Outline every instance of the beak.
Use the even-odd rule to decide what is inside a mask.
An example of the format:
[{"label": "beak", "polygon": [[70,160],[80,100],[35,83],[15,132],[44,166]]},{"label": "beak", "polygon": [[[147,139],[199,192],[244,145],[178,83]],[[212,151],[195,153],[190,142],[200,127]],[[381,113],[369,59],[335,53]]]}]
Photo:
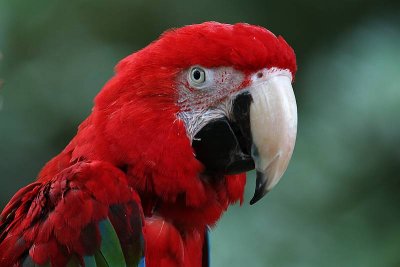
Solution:
[{"label": "beak", "polygon": [[250,125],[252,140],[251,155],[255,163],[256,175],[256,187],[254,195],[249,204],[254,204],[259,200],[277,184],[286,170],[292,155],[295,144],[297,129],[297,109],[296,102],[292,87],[290,77],[282,75],[271,77],[271,78],[252,87],[249,91],[251,94],[253,101],[250,106]]},{"label": "beak", "polygon": [[204,165],[206,174],[217,177],[223,175],[241,173],[256,168],[256,184],[255,193],[249,204],[254,204],[259,200],[277,184],[286,170],[294,149],[297,130],[297,108],[295,98],[291,84],[291,76],[279,73],[272,76],[254,74],[251,85],[234,98],[231,112],[224,117],[212,120],[197,133],[192,143],[196,156]]}]

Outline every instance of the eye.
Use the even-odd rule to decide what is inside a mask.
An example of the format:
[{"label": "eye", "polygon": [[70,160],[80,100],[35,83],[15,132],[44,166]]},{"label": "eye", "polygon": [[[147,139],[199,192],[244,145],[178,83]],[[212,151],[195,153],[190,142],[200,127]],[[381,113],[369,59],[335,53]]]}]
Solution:
[{"label": "eye", "polygon": [[190,70],[189,75],[189,81],[192,86],[198,87],[205,83],[206,79],[206,74],[205,70],[199,67],[194,67]]}]

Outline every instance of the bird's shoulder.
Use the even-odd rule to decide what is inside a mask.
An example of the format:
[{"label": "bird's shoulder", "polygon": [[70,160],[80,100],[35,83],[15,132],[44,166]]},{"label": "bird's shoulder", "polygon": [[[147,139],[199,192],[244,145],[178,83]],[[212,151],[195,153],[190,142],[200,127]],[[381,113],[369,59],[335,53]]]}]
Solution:
[{"label": "bird's shoulder", "polygon": [[35,182],[19,190],[7,205],[0,216],[0,266],[44,266],[48,264],[52,266],[80,266],[86,265],[103,266],[136,266],[143,255],[144,244],[142,230],[143,213],[137,193],[129,186],[124,173],[110,163],[99,161],[78,162],[64,169],[48,180]]}]

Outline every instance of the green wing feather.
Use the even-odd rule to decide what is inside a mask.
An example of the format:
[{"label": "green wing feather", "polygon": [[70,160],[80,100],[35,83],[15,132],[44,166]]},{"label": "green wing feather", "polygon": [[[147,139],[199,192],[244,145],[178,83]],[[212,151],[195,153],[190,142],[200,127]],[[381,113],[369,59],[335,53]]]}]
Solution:
[{"label": "green wing feather", "polygon": [[[126,263],[118,237],[110,221],[108,219],[100,222],[99,225],[100,230],[102,239],[100,251],[95,255],[100,254],[103,256],[104,260],[107,265],[103,265],[105,266],[122,267],[126,266]],[[100,256],[95,257],[97,263]],[[98,264],[98,266],[104,266],[99,264]]]},{"label": "green wing feather", "polygon": [[144,241],[142,233],[142,219],[139,207],[136,202],[131,202],[127,205],[114,205],[110,207],[109,214],[109,218],[100,222],[99,225],[100,234],[102,239],[100,249],[91,257],[85,257],[85,266],[104,267],[137,267],[142,259],[144,254]]},{"label": "green wing feather", "polygon": [[[94,256],[96,264],[96,267],[110,267],[110,266],[101,251],[97,251]],[[117,266],[121,266],[123,265],[119,265]]]},{"label": "green wing feather", "polygon": [[90,256],[86,256],[83,258],[84,260],[85,267],[97,267],[94,255]]}]

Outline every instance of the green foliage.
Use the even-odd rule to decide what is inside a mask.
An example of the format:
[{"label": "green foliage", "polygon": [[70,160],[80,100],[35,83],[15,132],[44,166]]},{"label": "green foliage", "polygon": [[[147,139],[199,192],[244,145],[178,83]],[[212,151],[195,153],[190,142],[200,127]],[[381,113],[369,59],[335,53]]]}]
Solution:
[{"label": "green foliage", "polygon": [[[278,1],[183,1],[130,1],[120,0],[46,1],[0,0],[0,78],[4,83],[0,91],[0,207],[4,206],[17,189],[34,180],[42,165],[62,149],[74,134],[78,125],[90,111],[93,98],[112,74],[112,68],[120,59],[155,39],[165,29],[208,20],[214,20],[231,23],[241,21],[262,25],[283,36],[296,50],[299,66],[295,87],[299,113],[299,132],[295,152],[287,173],[279,185],[262,201],[251,207],[247,204],[252,192],[246,192],[246,203],[241,207],[232,207],[211,234],[212,260],[213,266],[325,266],[398,266],[400,262],[398,251],[400,240],[400,184],[397,170],[400,165],[400,125],[398,117],[400,110],[400,26],[400,2],[395,0],[302,1],[298,0]],[[254,180],[250,174],[247,188],[252,191]]]}]

